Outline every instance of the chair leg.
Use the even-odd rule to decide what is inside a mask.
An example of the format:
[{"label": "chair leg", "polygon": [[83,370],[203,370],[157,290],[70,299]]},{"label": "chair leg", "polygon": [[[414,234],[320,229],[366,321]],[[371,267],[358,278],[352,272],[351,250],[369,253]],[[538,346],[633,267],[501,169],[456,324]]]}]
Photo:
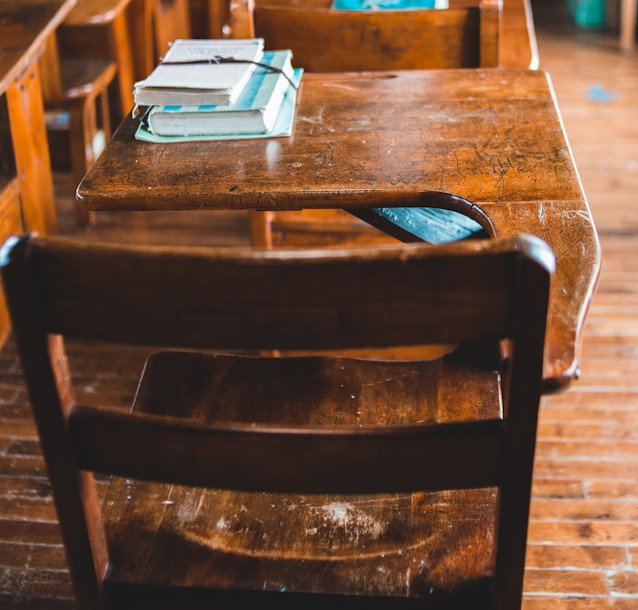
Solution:
[{"label": "chair leg", "polygon": [[[110,106],[108,89],[104,89],[97,97],[90,96],[75,104],[72,109],[70,117],[71,158],[72,170],[73,194],[75,198],[75,190],[84,176],[101,152],[95,150],[95,144],[94,139],[99,130],[97,110],[99,105],[101,124],[105,145],[109,142],[111,135],[111,129]],[[78,223],[82,225],[91,225],[95,223],[95,213],[86,210],[76,203],[75,213]]]},{"label": "chair leg", "polygon": [[[95,114],[94,99],[86,98],[73,105],[70,111],[70,139],[71,161],[72,195],[75,200],[75,190],[94,161],[93,149],[93,135],[95,130],[88,127],[95,123]],[[95,213],[85,210],[76,201],[75,208],[75,215],[79,225],[92,225],[95,221]]]},{"label": "chair leg", "polygon": [[126,13],[122,12],[113,22],[110,27],[110,34],[111,56],[116,58],[117,62],[117,74],[119,101],[119,112],[115,112],[117,124],[130,111],[133,106],[134,73],[133,56],[133,52],[131,46],[131,37]]},{"label": "chair leg", "polygon": [[253,246],[256,247],[273,248],[272,233],[272,217],[273,213],[268,211],[253,211],[250,212],[251,236],[251,241]]},{"label": "chair leg", "polygon": [[104,140],[105,146],[110,141],[112,132],[111,123],[110,104],[109,99],[108,90],[104,90],[99,96],[101,117],[102,123],[102,128],[104,136]]}]

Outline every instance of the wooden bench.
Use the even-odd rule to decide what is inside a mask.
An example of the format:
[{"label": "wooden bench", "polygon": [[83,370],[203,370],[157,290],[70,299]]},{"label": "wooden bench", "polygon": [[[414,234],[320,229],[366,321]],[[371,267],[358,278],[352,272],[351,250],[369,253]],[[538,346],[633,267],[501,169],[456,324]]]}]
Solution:
[{"label": "wooden bench", "polygon": [[[20,2],[0,0],[0,130],[0,241],[26,230],[38,231],[43,234],[58,231],[49,150],[47,144],[40,72],[38,60],[48,39],[73,7],[75,0],[25,0]],[[0,289],[0,346],[4,343],[9,331],[9,322],[3,294]]]}]

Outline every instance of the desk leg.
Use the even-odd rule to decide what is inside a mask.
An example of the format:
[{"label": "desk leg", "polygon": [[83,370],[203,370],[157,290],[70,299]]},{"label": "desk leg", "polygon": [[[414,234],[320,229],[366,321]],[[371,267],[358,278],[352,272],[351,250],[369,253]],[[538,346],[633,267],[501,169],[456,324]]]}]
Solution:
[{"label": "desk leg", "polygon": [[45,123],[39,68],[36,62],[16,81],[8,88],[6,94],[10,128],[12,138],[16,169],[20,187],[20,195],[22,212],[25,229],[31,231],[38,231],[42,233],[53,233],[57,231],[57,224],[52,175]]}]

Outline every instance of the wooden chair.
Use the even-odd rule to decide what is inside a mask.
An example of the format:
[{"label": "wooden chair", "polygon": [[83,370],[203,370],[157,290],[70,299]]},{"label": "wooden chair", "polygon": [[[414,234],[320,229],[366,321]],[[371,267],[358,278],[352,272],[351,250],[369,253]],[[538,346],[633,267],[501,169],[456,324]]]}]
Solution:
[{"label": "wooden chair", "polygon": [[[115,78],[117,68],[115,63],[108,59],[77,57],[65,57],[59,52],[57,36],[50,36],[47,42],[46,49],[40,60],[42,79],[42,93],[46,110],[64,111],[68,113],[68,123],[62,122],[63,127],[68,131],[68,142],[71,171],[72,197],[75,198],[75,189],[99,154],[99,148],[96,144],[96,136],[101,132],[104,144],[110,139],[111,129],[109,94],[108,88]],[[75,208],[77,221],[82,224],[91,224],[94,220],[94,213],[88,212],[77,204]],[[52,145],[52,157],[60,153]],[[51,131],[58,128],[56,124],[46,126]]]},{"label": "wooden chair", "polygon": [[[504,67],[537,69],[539,61],[532,9],[530,0],[502,0],[502,8],[500,22],[492,22],[491,27],[498,27],[498,67]],[[192,33],[194,37],[207,38],[233,37],[240,38],[254,36],[253,15],[255,0],[190,0]],[[469,4],[469,0],[451,0],[452,8]],[[280,0],[282,6],[298,6],[298,0]],[[487,53],[494,53],[494,48],[491,44]],[[488,35],[489,24],[483,32]],[[322,3],[317,5],[324,8],[327,3]],[[487,24],[491,21],[488,15]],[[476,0],[472,0],[477,7]],[[494,19],[494,10],[491,17]]]},{"label": "wooden chair", "polygon": [[[81,609],[213,608],[494,608],[512,610],[520,608],[548,291],[554,256],[544,242],[530,237],[457,243],[434,248],[420,244],[359,249],[276,251],[153,248],[90,244],[67,239],[27,236],[7,242],[0,257],[16,342],[51,481],[77,600]],[[149,356],[132,411],[76,403],[63,343],[76,340],[172,347]],[[446,356],[429,361],[362,360],[316,354],[316,350],[418,343],[459,343]],[[315,356],[274,358],[256,355],[261,349],[312,350]],[[92,472],[113,474],[103,505],[99,503]]]},{"label": "wooden chair", "polygon": [[[332,0],[256,0],[253,11],[254,35],[264,37],[269,48],[292,48],[295,65],[314,72],[485,67],[499,66],[499,44],[502,26],[502,0],[451,0],[450,9],[341,11],[331,9]],[[251,216],[251,232],[254,245],[268,247],[307,245],[330,245],[338,243],[366,242],[370,243],[387,242],[389,238],[342,211],[320,212],[302,210],[295,212],[253,212]],[[237,15],[251,15],[244,3],[237,3]]]},{"label": "wooden chair", "polygon": [[333,0],[256,0],[254,8],[254,34],[266,38],[269,48],[292,48],[296,65],[315,72],[476,67],[496,67],[498,63],[498,47],[502,16],[502,0],[452,0],[450,9],[338,11],[330,8]]}]

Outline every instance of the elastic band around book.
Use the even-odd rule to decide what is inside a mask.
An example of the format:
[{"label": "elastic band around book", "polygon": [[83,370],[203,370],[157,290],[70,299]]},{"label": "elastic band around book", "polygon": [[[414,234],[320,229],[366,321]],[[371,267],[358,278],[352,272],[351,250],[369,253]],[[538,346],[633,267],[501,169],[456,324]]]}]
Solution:
[{"label": "elastic band around book", "polygon": [[211,58],[196,60],[174,61],[165,61],[160,58],[160,65],[184,65],[207,64],[240,63],[250,63],[268,70],[274,72],[282,74],[286,78],[293,89],[297,90],[297,87],[290,77],[281,69],[261,62],[245,59],[238,59],[231,57],[224,57],[217,55]]}]

